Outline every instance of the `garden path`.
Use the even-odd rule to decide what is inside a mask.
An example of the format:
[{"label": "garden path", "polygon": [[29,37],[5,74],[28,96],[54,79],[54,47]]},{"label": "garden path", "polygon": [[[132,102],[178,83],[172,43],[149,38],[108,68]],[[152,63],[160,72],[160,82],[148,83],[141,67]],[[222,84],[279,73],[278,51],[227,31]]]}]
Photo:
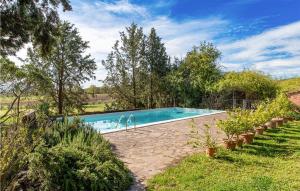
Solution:
[{"label": "garden path", "polygon": [[[160,172],[169,166],[175,164],[184,157],[195,152],[201,151],[201,149],[194,149],[188,142],[190,138],[190,130],[191,132],[190,123],[191,119],[172,122],[133,129],[126,131],[121,131],[112,133],[104,134],[104,137],[112,143],[113,149],[120,159],[126,164],[133,174],[135,181],[134,185],[131,187],[130,191],[136,191],[145,190],[145,183],[147,179]],[[194,118],[196,123],[201,127],[207,124],[215,126],[216,120],[226,118],[226,113],[221,113],[212,115]],[[219,139],[223,136],[216,133]],[[215,127],[214,132],[216,132]]]}]

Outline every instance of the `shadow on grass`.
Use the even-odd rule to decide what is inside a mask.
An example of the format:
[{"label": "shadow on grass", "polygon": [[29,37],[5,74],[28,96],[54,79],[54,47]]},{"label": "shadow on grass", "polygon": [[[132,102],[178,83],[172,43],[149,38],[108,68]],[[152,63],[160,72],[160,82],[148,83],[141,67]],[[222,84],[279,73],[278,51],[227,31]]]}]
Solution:
[{"label": "shadow on grass", "polygon": [[299,140],[300,143],[300,128],[299,124],[297,125],[291,124],[287,124],[282,127],[274,129],[270,129],[266,131],[264,135],[258,136],[256,136],[254,142],[250,145],[245,145],[241,152],[256,155],[269,157],[282,156],[287,156],[300,151],[300,146],[296,144],[293,143],[298,140]]}]

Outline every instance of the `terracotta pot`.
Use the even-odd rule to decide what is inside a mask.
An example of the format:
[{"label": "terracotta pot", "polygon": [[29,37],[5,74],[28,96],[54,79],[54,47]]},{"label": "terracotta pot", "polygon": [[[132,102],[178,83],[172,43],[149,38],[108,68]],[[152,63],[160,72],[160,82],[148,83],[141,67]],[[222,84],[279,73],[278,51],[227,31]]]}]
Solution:
[{"label": "terracotta pot", "polygon": [[262,125],[261,128],[262,126],[264,130],[267,130],[268,126],[266,125]]},{"label": "terracotta pot", "polygon": [[250,138],[253,140],[255,135],[255,131],[254,132],[250,132],[246,133],[249,134]]},{"label": "terracotta pot", "polygon": [[268,127],[267,128],[273,129],[274,128],[276,128],[276,123],[272,122],[274,121],[270,121],[264,124]]},{"label": "terracotta pot", "polygon": [[245,144],[251,144],[252,143],[254,138],[254,134],[252,133],[245,133],[240,136],[242,137]]},{"label": "terracotta pot", "polygon": [[224,139],[223,142],[224,140],[224,145],[226,149],[233,150],[236,148],[236,142],[233,140]]},{"label": "terracotta pot", "polygon": [[263,127],[259,127],[255,129],[255,130],[258,135],[262,135],[264,131],[264,128]]},{"label": "terracotta pot", "polygon": [[216,152],[216,148],[206,148],[206,155],[209,157],[214,157]]},{"label": "terracotta pot", "polygon": [[273,118],[271,121],[276,124],[276,127],[281,127],[283,124],[283,118]]},{"label": "terracotta pot", "polygon": [[242,147],[244,140],[243,138],[238,138],[234,141],[236,141],[236,144],[238,147]]}]

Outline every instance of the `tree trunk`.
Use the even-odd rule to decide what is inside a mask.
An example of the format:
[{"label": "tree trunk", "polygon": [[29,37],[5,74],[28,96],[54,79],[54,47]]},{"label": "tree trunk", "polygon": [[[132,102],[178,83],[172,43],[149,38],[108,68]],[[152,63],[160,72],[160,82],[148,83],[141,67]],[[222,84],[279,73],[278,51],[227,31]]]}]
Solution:
[{"label": "tree trunk", "polygon": [[18,96],[17,103],[17,116],[19,119],[20,113],[20,96]]},{"label": "tree trunk", "polygon": [[149,75],[151,75],[150,78],[150,108],[153,108],[153,87],[152,74]]},{"label": "tree trunk", "polygon": [[135,110],[137,108],[136,93],[136,84],[135,73],[135,69],[133,66],[133,74],[132,72],[133,78],[133,91],[134,105]]},{"label": "tree trunk", "polygon": [[59,73],[59,82],[58,87],[59,85],[58,90],[58,114],[63,114],[63,84],[64,68],[64,59],[62,54],[61,58],[62,57],[61,65]]},{"label": "tree trunk", "polygon": [[58,113],[61,114],[63,113],[63,89],[61,81],[59,84],[58,99]]}]

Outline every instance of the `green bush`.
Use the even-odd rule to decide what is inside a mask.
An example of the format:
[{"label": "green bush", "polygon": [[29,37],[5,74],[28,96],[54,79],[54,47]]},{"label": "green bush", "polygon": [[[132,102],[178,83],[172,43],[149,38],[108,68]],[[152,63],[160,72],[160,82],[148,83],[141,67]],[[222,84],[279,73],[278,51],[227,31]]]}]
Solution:
[{"label": "green bush", "polygon": [[276,98],[271,101],[267,106],[266,108],[269,113],[269,118],[280,117],[289,117],[293,116],[294,110],[293,106],[292,105],[285,94],[281,93],[279,94],[278,94]]},{"label": "green bush", "polygon": [[33,151],[27,155],[27,166],[25,171],[20,172],[16,175],[17,179],[13,182],[12,190],[92,190],[98,190],[117,191],[125,190],[132,184],[132,178],[128,170],[124,165],[112,152],[109,144],[97,131],[77,120],[70,122],[58,123],[46,129],[41,142]]}]

